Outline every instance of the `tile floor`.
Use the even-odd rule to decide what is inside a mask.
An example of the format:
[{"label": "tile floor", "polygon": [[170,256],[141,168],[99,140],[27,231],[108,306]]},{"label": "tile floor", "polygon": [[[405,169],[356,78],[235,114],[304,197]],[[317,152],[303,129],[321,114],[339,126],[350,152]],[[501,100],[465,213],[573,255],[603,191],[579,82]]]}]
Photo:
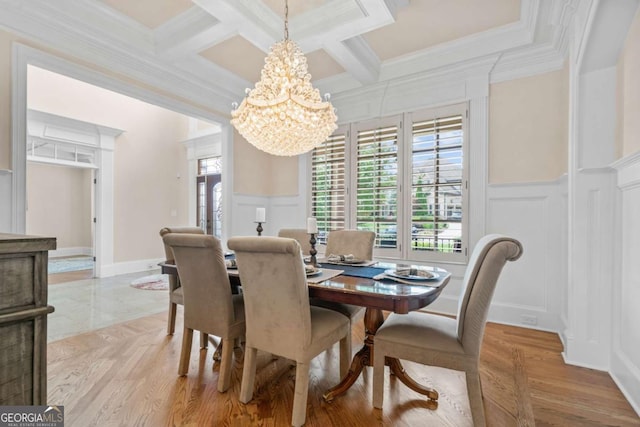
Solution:
[{"label": "tile floor", "polygon": [[48,287],[49,296],[48,301],[56,310],[48,316],[48,342],[56,341],[66,337],[98,329],[118,323],[162,312],[168,310],[168,291],[136,289],[130,286],[131,281],[140,277],[161,273],[154,270],[99,279],[99,278],[81,280],[53,285]]}]

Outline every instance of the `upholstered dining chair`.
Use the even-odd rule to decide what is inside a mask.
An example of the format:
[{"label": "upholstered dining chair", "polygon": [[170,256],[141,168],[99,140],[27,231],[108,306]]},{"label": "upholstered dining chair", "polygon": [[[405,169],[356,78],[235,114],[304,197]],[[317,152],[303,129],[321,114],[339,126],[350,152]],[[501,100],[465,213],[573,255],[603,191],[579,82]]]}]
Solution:
[{"label": "upholstered dining chair", "polygon": [[[373,249],[375,237],[375,232],[359,230],[334,230],[329,233],[327,239],[327,244],[325,252],[325,257],[331,254],[338,255],[345,255],[352,254],[356,259],[365,260],[371,260],[373,256]],[[311,298],[311,304],[313,305],[331,309],[339,312],[350,318],[350,326],[359,320],[363,316],[365,311],[364,307],[322,300],[323,299]]]},{"label": "upholstered dining chair", "polygon": [[489,307],[499,275],[506,262],[516,260],[522,255],[522,244],[513,238],[495,234],[484,236],[478,243],[471,256],[464,278],[462,293],[458,306],[457,318],[451,318],[439,315],[415,312],[407,314],[391,314],[376,333],[374,349],[373,407],[382,408],[384,393],[384,377],[385,357],[391,357],[465,372],[468,395],[474,427],[485,426],[485,419],[479,371],[479,356]]},{"label": "upholstered dining chair", "polygon": [[184,301],[184,328],[178,373],[182,376],[188,373],[193,334],[194,330],[221,337],[222,353],[217,390],[224,393],[230,385],[233,352],[235,340],[245,334],[245,315],[242,295],[232,295],[223,253],[219,239],[209,235],[194,235],[170,233],[163,237],[163,241],[171,248],[175,256],[176,265],[183,289]]},{"label": "upholstered dining chair", "polygon": [[228,240],[228,247],[235,252],[245,301],[246,315],[246,332],[245,355],[240,397],[240,402],[247,403],[252,399],[256,370],[256,355],[259,350],[296,361],[296,373],[291,425],[300,426],[305,423],[309,380],[310,361],[316,356],[340,341],[340,370],[347,373],[351,333],[348,319],[341,314],[331,310],[310,306],[305,272],[300,246],[296,240],[276,237],[235,237]]},{"label": "upholstered dining chair", "polygon": [[371,260],[373,256],[373,248],[375,237],[375,233],[370,231],[356,230],[335,230],[328,233],[325,255],[327,257],[332,254],[339,255],[343,255],[352,254],[356,259],[365,260]]},{"label": "upholstered dining chair", "polygon": [[280,229],[278,233],[278,237],[289,238],[295,239],[300,244],[302,251],[303,255],[309,255],[311,247],[310,240],[310,236],[306,229]]},{"label": "upholstered dining chair", "polygon": [[[173,335],[175,328],[176,313],[178,304],[183,305],[183,292],[180,285],[180,281],[178,277],[174,275],[169,275],[169,309],[167,331],[167,335]],[[159,233],[161,238],[170,233],[204,234],[204,231],[198,227],[163,227]],[[175,257],[170,247],[165,242],[164,246],[166,263],[175,264]],[[201,342],[201,346],[206,347],[206,337],[205,342]]]}]

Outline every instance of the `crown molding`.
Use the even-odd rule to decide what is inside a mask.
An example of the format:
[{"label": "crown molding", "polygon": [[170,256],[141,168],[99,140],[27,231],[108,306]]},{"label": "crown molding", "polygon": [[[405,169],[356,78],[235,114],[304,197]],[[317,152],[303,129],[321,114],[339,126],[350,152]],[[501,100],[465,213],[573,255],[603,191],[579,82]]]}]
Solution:
[{"label": "crown molding", "polygon": [[535,46],[503,54],[490,75],[490,83],[497,83],[510,80],[534,76],[535,75],[559,70],[563,68],[566,59],[551,44],[540,46]]},{"label": "crown molding", "polygon": [[[236,95],[226,88],[230,85],[221,77],[208,80],[203,84],[202,78],[198,76],[164,63],[157,59],[148,51],[139,50],[133,41],[126,45],[113,38],[111,34],[99,36],[94,29],[84,26],[76,26],[77,17],[72,17],[64,12],[57,1],[54,6],[45,0],[32,0],[29,8],[21,7],[6,7],[0,15],[0,25],[21,36],[53,49],[134,79],[154,87],[161,92],[169,93],[179,98],[188,100],[204,107],[217,111],[226,111]],[[67,4],[69,0],[59,0]]]},{"label": "crown molding", "polygon": [[[0,16],[0,27],[47,47],[151,86],[158,91],[225,114],[232,102],[237,101],[244,89],[252,84],[198,55],[200,51],[238,33],[266,52],[282,32],[282,18],[262,2],[251,0],[193,0],[196,5],[153,31],[110,8],[101,1],[50,0],[3,0],[3,12]],[[500,55],[490,76],[492,83],[561,69],[572,34],[572,24],[581,0],[521,0],[520,21],[404,56],[382,62],[359,34],[393,22],[397,9],[406,5],[408,0],[330,0],[318,9],[294,17],[289,24],[303,37],[293,36],[305,52],[321,48],[345,68],[345,73],[316,81],[315,86],[334,95],[366,90],[367,86],[396,80],[400,83],[421,73],[428,80],[439,74],[472,68],[474,62]],[[323,15],[335,17],[336,25],[329,28],[317,27]]]},{"label": "crown molding", "polygon": [[233,35],[236,31],[231,26],[222,24],[218,19],[198,7],[195,6],[178,15],[157,28],[153,31],[153,35],[155,42],[155,49],[157,53],[167,58],[174,57],[183,57],[191,53],[196,53],[216,43],[223,41]]}]

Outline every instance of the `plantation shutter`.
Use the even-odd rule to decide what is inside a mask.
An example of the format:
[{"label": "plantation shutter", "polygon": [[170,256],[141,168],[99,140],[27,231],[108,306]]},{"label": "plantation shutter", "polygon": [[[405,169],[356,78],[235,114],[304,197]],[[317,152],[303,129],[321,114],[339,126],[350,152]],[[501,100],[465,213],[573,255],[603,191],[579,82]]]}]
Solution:
[{"label": "plantation shutter", "polygon": [[393,120],[386,124],[379,123],[378,127],[370,129],[360,127],[356,134],[356,148],[355,159],[356,163],[355,196],[355,217],[357,229],[376,232],[375,248],[384,249],[378,254],[383,254],[385,249],[393,249],[395,253],[399,250],[398,233],[398,141],[400,125],[398,120]]},{"label": "plantation shutter", "polygon": [[318,225],[318,244],[326,244],[326,236],[332,230],[345,228],[345,204],[346,188],[345,165],[346,160],[345,155],[347,132],[340,129],[324,143],[313,150],[312,155],[312,189],[311,210],[312,216],[316,217]]},{"label": "plantation shutter", "polygon": [[423,120],[415,119],[412,124],[411,197],[412,239],[411,246],[411,253],[426,251],[432,253],[428,258],[433,259],[433,253],[450,254],[461,254],[463,246],[463,209],[466,189],[463,156],[464,138],[463,113]]}]

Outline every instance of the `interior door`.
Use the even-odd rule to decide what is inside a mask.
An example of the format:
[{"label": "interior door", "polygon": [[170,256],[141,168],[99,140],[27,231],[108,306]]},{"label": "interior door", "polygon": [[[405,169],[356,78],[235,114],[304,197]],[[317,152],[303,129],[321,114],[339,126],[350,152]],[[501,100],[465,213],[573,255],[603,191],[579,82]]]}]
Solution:
[{"label": "interior door", "polygon": [[221,236],[221,208],[220,203],[221,187],[221,173],[202,175],[197,177],[197,225],[201,228],[209,235]]}]

